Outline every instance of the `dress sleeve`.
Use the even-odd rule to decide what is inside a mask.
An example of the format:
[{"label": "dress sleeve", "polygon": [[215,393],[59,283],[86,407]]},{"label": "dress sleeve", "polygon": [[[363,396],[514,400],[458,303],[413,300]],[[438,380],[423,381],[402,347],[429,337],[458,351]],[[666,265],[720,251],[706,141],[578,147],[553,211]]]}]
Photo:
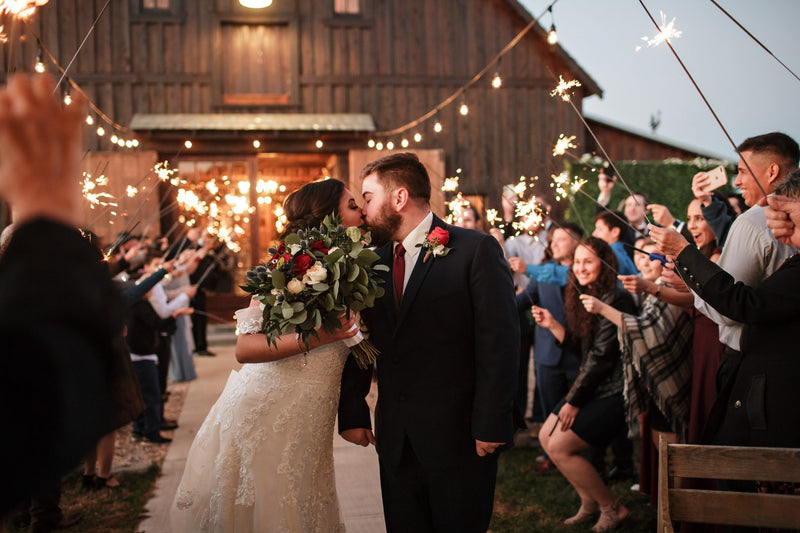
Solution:
[{"label": "dress sleeve", "polygon": [[261,305],[256,306],[252,306],[242,309],[236,311],[235,314],[237,322],[236,331],[236,335],[261,333],[263,324],[263,311]]}]

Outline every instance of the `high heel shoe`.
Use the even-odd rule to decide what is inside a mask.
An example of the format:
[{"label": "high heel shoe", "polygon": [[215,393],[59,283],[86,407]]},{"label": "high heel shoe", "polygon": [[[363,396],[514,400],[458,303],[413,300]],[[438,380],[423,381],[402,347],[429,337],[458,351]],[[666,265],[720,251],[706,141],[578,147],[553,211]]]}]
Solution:
[{"label": "high heel shoe", "polygon": [[609,506],[600,508],[601,515],[596,524],[590,530],[596,533],[599,533],[613,530],[621,526],[625,526],[629,522],[630,516],[629,510],[618,501]]},{"label": "high heel shoe", "polygon": [[563,521],[564,525],[571,525],[590,520],[600,511],[597,502],[593,502],[588,503],[582,502],[578,512],[573,516]]}]

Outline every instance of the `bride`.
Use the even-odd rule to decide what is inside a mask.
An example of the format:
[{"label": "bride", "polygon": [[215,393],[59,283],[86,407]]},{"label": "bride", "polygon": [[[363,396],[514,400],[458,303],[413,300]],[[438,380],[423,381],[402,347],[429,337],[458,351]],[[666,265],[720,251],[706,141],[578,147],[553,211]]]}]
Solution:
[{"label": "bride", "polygon": [[[193,442],[171,511],[172,531],[177,532],[344,532],[336,495],[332,445],[342,369],[349,350],[341,340],[353,336],[353,319],[345,320],[341,329],[331,332],[319,329],[319,339],[310,337],[312,351],[306,352],[295,333],[279,336],[276,347],[269,345],[261,331],[262,313],[259,302],[253,300],[248,308],[237,311],[236,359],[244,365],[239,372],[233,371],[221,395],[209,413]],[[288,197],[284,205],[289,232],[318,226],[326,215],[336,211],[345,227],[362,225],[362,214],[352,195],[339,180],[331,179],[308,184]]]}]

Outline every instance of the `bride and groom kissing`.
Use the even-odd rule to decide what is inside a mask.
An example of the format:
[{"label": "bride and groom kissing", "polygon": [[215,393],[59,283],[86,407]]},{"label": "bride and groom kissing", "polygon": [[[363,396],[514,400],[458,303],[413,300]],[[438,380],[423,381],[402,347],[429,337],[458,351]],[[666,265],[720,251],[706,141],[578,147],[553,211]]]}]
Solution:
[{"label": "bride and groom kissing", "polygon": [[370,163],[361,171],[362,209],[341,181],[329,180],[308,184],[288,197],[284,207],[291,231],[317,226],[326,215],[335,210],[345,226],[360,226],[362,217],[369,227],[382,265],[385,294],[361,314],[369,329],[371,341],[381,351],[377,363],[378,395],[373,432],[366,398],[374,371],[359,369],[342,340],[354,334],[351,319],[335,332],[320,330],[307,353],[294,334],[281,335],[274,347],[267,344],[261,331],[261,311],[257,301],[238,313],[237,360],[247,363],[230,380],[194,440],[172,511],[173,531],[344,531],[333,478],[332,431],[337,412],[341,437],[360,446],[375,445],[379,456],[382,496],[387,531],[487,531],[492,512],[498,453],[513,437],[512,400],[516,385],[519,334],[513,282],[500,246],[492,236],[447,225],[430,211],[431,184],[425,166],[411,153],[395,153]]}]

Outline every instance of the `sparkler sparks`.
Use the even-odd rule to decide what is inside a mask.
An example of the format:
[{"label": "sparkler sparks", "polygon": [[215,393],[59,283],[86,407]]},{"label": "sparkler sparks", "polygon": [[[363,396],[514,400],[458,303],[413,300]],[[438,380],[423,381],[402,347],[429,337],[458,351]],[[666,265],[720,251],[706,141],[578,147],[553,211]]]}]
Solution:
[{"label": "sparkler sparks", "polygon": [[[646,42],[648,48],[652,47],[656,47],[663,42],[669,42],[682,36],[682,31],[675,29],[675,16],[668,24],[666,21],[666,14],[661,10],[661,24],[659,27],[659,32],[652,38],[644,36],[640,39]],[[637,52],[642,49],[642,45],[635,48]]]},{"label": "sparkler sparks", "polygon": [[577,146],[571,142],[576,139],[576,136],[570,136],[568,137],[563,134],[560,134],[558,139],[553,150],[553,156],[563,156],[567,150],[573,148],[577,148]]},{"label": "sparkler sparks", "polygon": [[462,218],[461,213],[463,209],[471,205],[469,201],[464,198],[460,192],[459,192],[456,197],[448,203],[449,215],[446,217],[446,221],[451,224],[458,222],[459,224]]},{"label": "sparkler sparks", "polygon": [[566,198],[571,194],[576,194],[587,181],[584,179],[576,177],[571,180],[567,171],[565,171],[558,175],[551,175],[552,179],[550,186],[555,189],[555,196],[556,202]]},{"label": "sparkler sparks", "polygon": [[129,198],[131,198],[135,197],[138,192],[138,190],[135,186],[128,185],[126,189],[126,193]]},{"label": "sparkler sparks", "polygon": [[96,188],[108,185],[108,179],[103,174],[95,180],[90,173],[84,172],[83,175],[84,179],[81,183],[82,187],[82,194],[89,203],[92,210],[97,206],[111,206],[115,207],[119,205],[111,200],[115,198],[108,193],[102,192],[94,192]]},{"label": "sparkler sparks", "polygon": [[445,178],[444,183],[441,190],[445,192],[453,192],[457,191],[459,184],[459,177],[448,177],[450,178]]},{"label": "sparkler sparks", "polygon": [[179,171],[177,169],[173,169],[169,168],[169,162],[165,160],[156,164],[153,169],[154,174],[155,173],[159,180],[165,182],[169,181],[172,185],[177,185],[180,183],[180,179],[176,177],[172,177]]},{"label": "sparkler sparks", "polygon": [[3,15],[9,14],[24,19],[34,14],[37,8],[46,4],[50,0],[0,0],[0,14]]},{"label": "sparkler sparks", "polygon": [[565,81],[562,76],[559,75],[559,82],[555,89],[551,91],[550,96],[554,96],[558,95],[563,101],[567,102],[571,100],[571,96],[570,89],[582,86],[580,82],[576,80]]},{"label": "sparkler sparks", "polygon": [[516,203],[515,214],[519,219],[511,224],[517,232],[524,233],[534,236],[539,233],[539,231],[547,214],[543,211],[542,206],[537,200],[535,194],[527,201],[521,201]]}]

